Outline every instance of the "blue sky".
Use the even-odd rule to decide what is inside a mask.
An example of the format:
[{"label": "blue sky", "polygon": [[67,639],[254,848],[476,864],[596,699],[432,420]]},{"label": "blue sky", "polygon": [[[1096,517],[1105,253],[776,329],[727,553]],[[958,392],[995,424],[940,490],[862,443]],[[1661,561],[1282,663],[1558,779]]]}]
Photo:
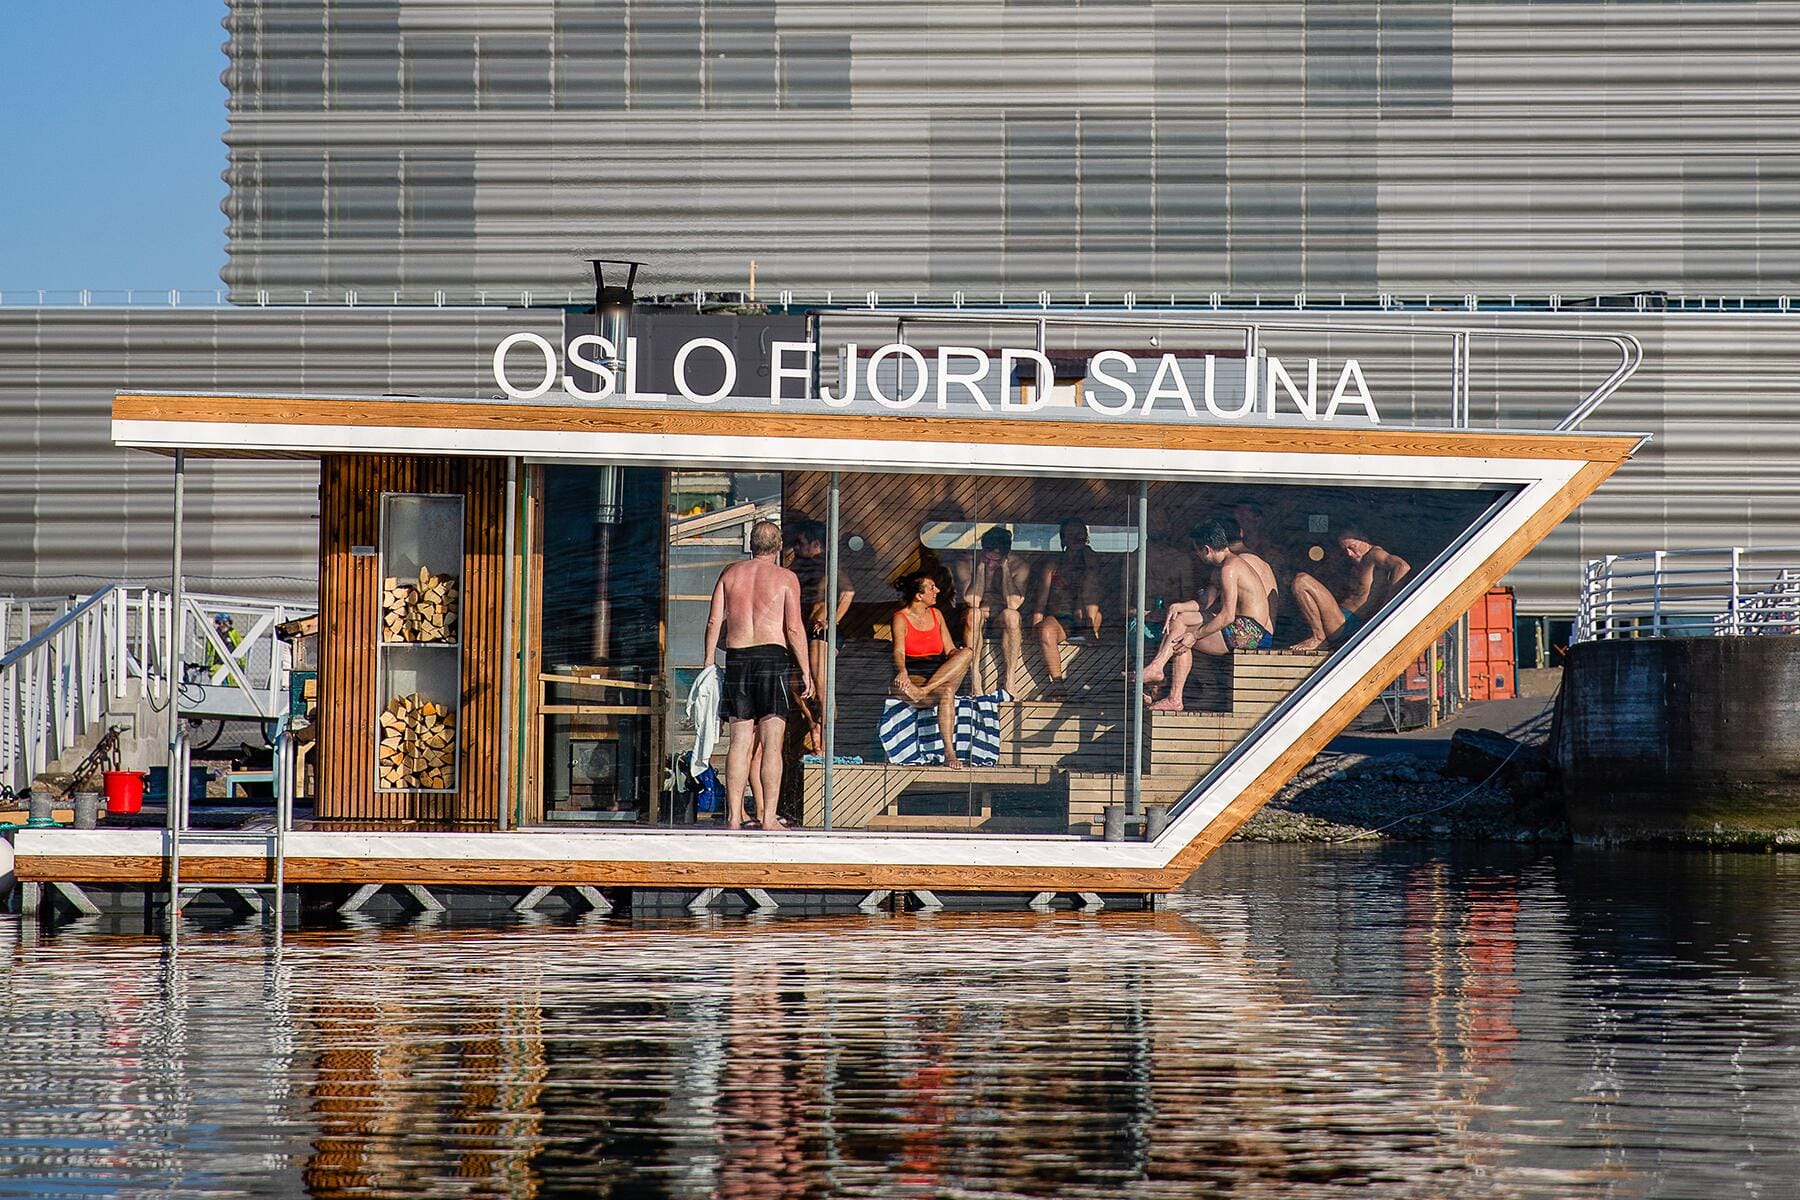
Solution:
[{"label": "blue sky", "polygon": [[223,0],[0,0],[0,289],[216,288],[224,259],[223,172],[225,119]]}]

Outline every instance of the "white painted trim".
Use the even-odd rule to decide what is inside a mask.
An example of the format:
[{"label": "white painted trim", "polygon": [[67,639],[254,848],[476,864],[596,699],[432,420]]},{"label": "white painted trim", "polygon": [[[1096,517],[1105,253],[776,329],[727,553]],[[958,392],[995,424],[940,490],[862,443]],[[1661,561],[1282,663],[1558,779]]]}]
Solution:
[{"label": "white painted trim", "polygon": [[[772,832],[575,830],[460,833],[293,832],[286,839],[289,859],[325,858],[738,864],[1017,867],[1040,868],[1155,869],[1167,866],[1247,787],[1403,638],[1543,507],[1587,464],[1560,460],[1533,464],[1540,478],[1512,498],[1436,570],[1421,579],[1395,610],[1370,627],[1364,638],[1318,675],[1306,694],[1210,782],[1153,844],[1007,835],[932,835],[810,831]],[[166,834],[158,830],[20,830],[15,834],[18,855],[161,855]],[[183,856],[252,857],[241,844],[183,846]]]},{"label": "white painted trim", "polygon": [[[1050,447],[1017,443],[707,436],[659,433],[592,433],[115,420],[114,435],[119,444],[197,450],[273,446],[297,451],[443,453],[684,466],[699,462],[724,468],[920,471],[1174,479],[1253,477],[1265,481],[1401,483],[1411,487],[1517,483],[1522,488],[1436,570],[1422,576],[1393,612],[1376,624],[1213,778],[1154,844],[1004,835],[796,831],[791,833],[579,830],[464,834],[295,832],[287,840],[290,858],[406,858],[528,861],[1107,869],[1156,869],[1168,865],[1261,773],[1589,464],[1587,460],[1107,447]],[[19,830],[19,854],[113,855],[162,853],[161,831]],[[241,846],[197,846],[183,853],[243,856]],[[1448,438],[1492,435],[1446,432]]]},{"label": "white painted trim", "polygon": [[115,420],[113,441],[124,446],[204,451],[271,445],[298,452],[337,453],[363,452],[456,454],[684,467],[700,462],[719,469],[974,472],[1008,475],[1139,478],[1244,477],[1295,482],[1396,480],[1410,484],[1528,483],[1542,477],[1539,459],[1520,458],[1100,447],[1055,447],[998,441],[963,442],[725,436],[652,433],[582,433],[463,429],[429,430],[375,426],[311,426]]}]

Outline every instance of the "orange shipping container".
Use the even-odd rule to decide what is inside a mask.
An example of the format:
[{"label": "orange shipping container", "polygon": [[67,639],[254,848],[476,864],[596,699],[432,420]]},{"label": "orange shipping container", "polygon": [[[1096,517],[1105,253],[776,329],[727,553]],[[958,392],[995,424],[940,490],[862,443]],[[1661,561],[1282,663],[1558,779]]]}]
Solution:
[{"label": "orange shipping container", "polygon": [[1514,597],[1511,588],[1495,588],[1488,592],[1469,612],[1468,666],[1470,699],[1474,701],[1508,699],[1516,697],[1516,650],[1514,642]]}]

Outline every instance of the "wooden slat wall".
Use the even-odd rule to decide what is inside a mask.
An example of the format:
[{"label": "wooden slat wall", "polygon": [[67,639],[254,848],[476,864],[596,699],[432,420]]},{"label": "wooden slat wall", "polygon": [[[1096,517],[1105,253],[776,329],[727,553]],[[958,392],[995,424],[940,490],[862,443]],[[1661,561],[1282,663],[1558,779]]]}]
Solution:
[{"label": "wooden slat wall", "polygon": [[[500,690],[503,640],[504,460],[494,459],[345,455],[321,460],[320,655],[319,704],[320,719],[318,820],[335,828],[484,829],[497,825],[503,788],[499,767],[504,705]],[[376,792],[374,784],[375,733],[379,695],[376,612],[381,582],[379,556],[353,556],[353,546],[378,546],[383,492],[462,495],[465,503],[460,625],[462,709],[458,726],[460,760],[456,793]]]}]

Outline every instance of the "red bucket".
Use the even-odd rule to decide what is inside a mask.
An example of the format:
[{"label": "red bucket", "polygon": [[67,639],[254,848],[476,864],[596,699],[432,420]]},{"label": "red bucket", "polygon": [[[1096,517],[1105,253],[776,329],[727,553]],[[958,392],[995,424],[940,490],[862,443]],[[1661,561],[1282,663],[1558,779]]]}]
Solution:
[{"label": "red bucket", "polygon": [[112,814],[135,814],[141,811],[146,777],[140,772],[118,771],[103,771],[107,813]]}]

